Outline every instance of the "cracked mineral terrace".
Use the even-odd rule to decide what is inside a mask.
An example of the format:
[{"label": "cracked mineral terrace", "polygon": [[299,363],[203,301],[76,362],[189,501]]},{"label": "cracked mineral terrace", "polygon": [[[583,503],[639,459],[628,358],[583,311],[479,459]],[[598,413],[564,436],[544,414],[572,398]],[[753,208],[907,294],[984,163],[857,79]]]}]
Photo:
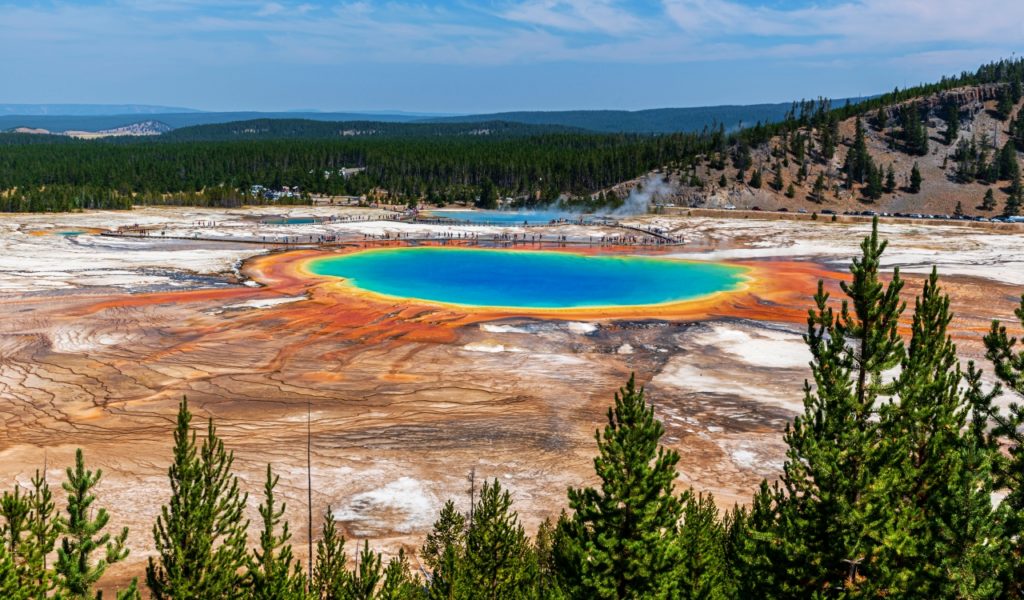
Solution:
[{"label": "cracked mineral terrace", "polygon": [[[185,394],[199,417],[213,417],[231,449],[254,516],[266,462],[278,470],[298,553],[305,551],[306,411],[312,410],[314,514],[330,509],[347,535],[391,551],[417,547],[445,498],[467,506],[465,473],[503,480],[528,528],[565,506],[565,488],[591,480],[594,430],[602,425],[614,391],[635,371],[667,429],[665,442],[681,453],[679,485],[711,491],[722,506],[745,501],[762,478],[777,476],[784,456],[783,426],[800,408],[808,355],[800,338],[817,279],[834,291],[868,224],[637,216],[635,224],[660,227],[688,240],[670,254],[696,260],[732,260],[751,266],[757,280],[747,289],[705,301],[649,310],[530,312],[480,311],[368,297],[302,274],[302,261],[339,249],[281,251],[268,243],[289,236],[334,236],[345,252],[364,245],[367,234],[399,233],[415,235],[521,233],[516,227],[440,226],[378,220],[376,210],[305,208],[233,210],[153,209],[61,215],[17,215],[0,218],[0,412],[5,430],[0,446],[2,476],[24,483],[45,464],[56,482],[78,446],[105,475],[97,492],[116,526],[130,526],[131,559],[112,575],[138,574],[151,549],[150,528],[168,494],[166,477],[176,405]],[[957,315],[953,327],[963,358],[981,357],[980,339],[992,318],[1009,319],[1024,282],[1024,235],[951,225],[882,225],[890,243],[885,265],[902,267],[908,296],[920,289],[921,275],[937,264]],[[612,234],[597,224],[531,229],[582,241]],[[263,223],[277,217],[346,217],[354,220],[281,226]],[[136,224],[152,231],[142,239],[102,236],[102,232]],[[591,248],[580,251],[644,253],[638,248]]]}]

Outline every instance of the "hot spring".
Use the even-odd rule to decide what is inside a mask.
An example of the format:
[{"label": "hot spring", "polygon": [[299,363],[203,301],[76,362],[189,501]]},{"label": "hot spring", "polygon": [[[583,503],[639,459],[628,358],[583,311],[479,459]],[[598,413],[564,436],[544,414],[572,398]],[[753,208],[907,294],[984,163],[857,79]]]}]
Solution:
[{"label": "hot spring", "polygon": [[736,290],[745,280],[745,268],[733,265],[636,256],[591,256],[566,252],[524,251],[433,247],[369,250],[313,260],[307,267],[312,274],[342,278],[356,288],[387,296],[479,307],[512,307],[538,309],[557,309],[655,305],[697,299],[718,292]]}]

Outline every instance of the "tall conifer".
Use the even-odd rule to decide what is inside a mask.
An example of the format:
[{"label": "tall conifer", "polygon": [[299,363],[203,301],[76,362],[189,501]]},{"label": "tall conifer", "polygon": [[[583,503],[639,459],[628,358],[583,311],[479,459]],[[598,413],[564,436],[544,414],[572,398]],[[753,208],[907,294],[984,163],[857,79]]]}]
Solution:
[{"label": "tall conifer", "polygon": [[596,433],[599,454],[594,460],[595,471],[602,484],[597,488],[569,489],[569,504],[574,513],[571,518],[559,520],[559,532],[563,541],[559,552],[567,570],[564,574],[568,587],[589,598],[640,598],[672,593],[678,583],[675,573],[677,556],[676,530],[684,508],[672,489],[679,455],[658,445],[664,429],[645,400],[643,388],[637,388],[632,376],[626,386],[615,395],[615,407],[608,410],[608,423],[603,434]]},{"label": "tall conifer", "polygon": [[192,415],[188,409],[187,399],[180,403],[174,435],[174,457],[168,473],[172,493],[168,504],[164,505],[153,529],[153,534],[158,557],[150,559],[147,569],[147,584],[155,599],[205,598],[244,598],[246,594],[244,569],[247,563],[246,534],[248,522],[242,518],[247,496],[240,491],[236,477],[232,473],[233,453],[226,451],[211,418],[208,423],[207,436],[197,451],[196,435],[190,426]]},{"label": "tall conifer", "polygon": [[912,167],[910,178],[908,191],[915,194],[920,192],[921,186],[923,179],[917,162],[915,162]]},{"label": "tall conifer", "polygon": [[433,526],[432,531],[428,533],[420,553],[420,558],[428,568],[435,570],[440,567],[441,559],[446,549],[454,547],[461,550],[465,539],[466,521],[465,517],[456,509],[453,501],[448,500],[443,507],[438,519]]},{"label": "tall conifer", "polygon": [[[998,486],[1006,491],[1006,495],[1000,504],[998,511],[1005,539],[1009,540],[1010,548],[1006,556],[1005,582],[1007,598],[1024,598],[1024,405],[1011,401],[1007,413],[990,406],[988,414],[996,424],[993,432],[994,442],[1007,448],[1008,456],[997,464]],[[996,375],[1003,384],[1018,394],[1024,395],[1024,348],[1018,350],[1018,339],[1010,335],[1005,326],[995,320],[985,340],[986,356],[992,363]],[[1024,295],[1015,314],[1024,329]]]},{"label": "tall conifer", "polygon": [[778,500],[781,494],[778,484],[773,487],[763,480],[753,497],[750,507],[737,506],[724,518],[725,534],[725,555],[733,583],[732,587],[735,598],[772,598],[784,588],[778,569],[785,561],[779,556],[781,541],[776,532],[778,524]]},{"label": "tall conifer", "polygon": [[878,396],[890,390],[883,380],[883,372],[899,364],[904,350],[896,327],[904,306],[898,296],[903,284],[897,271],[887,286],[879,278],[880,259],[887,244],[879,239],[876,218],[871,233],[861,245],[862,255],[851,264],[852,281],[840,284],[846,297],[836,314],[821,283],[815,298],[816,308],[810,311],[805,339],[811,352],[814,384],[805,383],[804,413],[788,425],[784,438],[789,447],[781,478],[785,494],[780,501],[778,533],[783,550],[785,576],[780,578],[778,593],[805,593],[810,589],[834,592],[855,584],[860,579],[859,566],[871,559],[871,525],[864,520],[867,499],[863,493],[874,483],[868,460],[876,439],[875,403]]},{"label": "tall conifer", "polygon": [[679,529],[678,542],[680,546],[677,565],[678,588],[672,597],[683,599],[702,600],[725,600],[731,597],[734,591],[734,582],[726,562],[726,530],[719,518],[718,511],[711,495],[698,494],[688,491],[683,496],[684,500],[683,519]]},{"label": "tall conifer", "polygon": [[45,475],[37,470],[31,481],[32,490],[29,500],[31,510],[27,539],[23,542],[22,547],[25,563],[32,574],[33,581],[32,585],[34,597],[40,598],[46,595],[54,586],[52,570],[48,568],[48,557],[53,552],[58,535],[58,524],[55,518],[55,503]]},{"label": "tall conifer", "polygon": [[345,541],[343,536],[337,531],[332,513],[328,509],[324,516],[321,537],[317,543],[312,585],[313,595],[320,600],[343,600],[348,573],[346,566],[346,557],[344,547]]},{"label": "tall conifer", "polygon": [[875,557],[862,584],[867,594],[906,598],[994,598],[998,591],[999,535],[992,516],[990,467],[994,458],[988,448],[980,447],[967,422],[972,408],[954,344],[946,331],[950,322],[949,299],[938,287],[938,276],[934,269],[915,305],[910,343],[894,388],[894,398],[880,406],[879,441],[873,456],[878,474],[868,492],[875,499],[868,503],[867,518],[871,523]]},{"label": "tall conifer", "polygon": [[381,556],[370,549],[368,540],[364,540],[363,548],[356,556],[357,563],[346,579],[346,588],[343,597],[347,600],[374,600],[376,590],[382,579],[382,563]]},{"label": "tall conifer", "polygon": [[[66,469],[67,480],[62,486],[67,494],[66,515],[59,519],[61,542],[57,550],[57,559],[54,566],[56,587],[55,598],[62,600],[91,600],[94,596],[94,587],[110,565],[123,561],[129,555],[125,543],[129,530],[125,528],[115,537],[102,532],[111,517],[104,507],[95,510],[92,506],[96,499],[92,492],[102,477],[101,469],[94,472],[85,468],[82,450],[78,448],[76,452],[75,467]],[[119,599],[133,599],[138,597],[137,584],[134,579],[127,589],[116,594]],[[94,556],[100,551],[104,552],[101,557]]]},{"label": "tall conifer", "polygon": [[264,502],[258,509],[263,525],[258,546],[253,552],[249,570],[251,594],[252,600],[300,600],[305,597],[306,581],[299,562],[295,560],[289,541],[291,537],[288,524],[284,519],[286,504],[277,504],[274,492],[280,477],[274,475],[268,463],[264,492]]},{"label": "tall conifer", "polygon": [[384,570],[383,580],[376,594],[377,600],[404,600],[422,597],[419,581],[411,572],[409,561],[403,549],[400,549],[398,555],[391,558]]},{"label": "tall conifer", "polygon": [[456,597],[498,600],[528,599],[536,596],[537,567],[535,556],[516,513],[512,508],[511,495],[495,480],[490,484],[485,483],[481,491],[465,541],[465,552],[458,579],[459,589]]}]

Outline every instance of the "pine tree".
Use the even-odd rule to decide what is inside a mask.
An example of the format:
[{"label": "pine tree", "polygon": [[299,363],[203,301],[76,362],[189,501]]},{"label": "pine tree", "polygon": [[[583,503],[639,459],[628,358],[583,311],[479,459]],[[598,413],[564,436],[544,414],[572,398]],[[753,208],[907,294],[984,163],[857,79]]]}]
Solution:
[{"label": "pine tree", "polygon": [[899,400],[882,404],[879,409],[878,444],[872,456],[877,474],[865,493],[874,500],[867,502],[866,520],[872,524],[874,541],[873,560],[865,566],[866,578],[859,587],[865,595],[907,598],[995,598],[999,591],[998,568],[1001,561],[999,535],[992,513],[990,469],[996,454],[979,442],[967,423],[972,408],[954,344],[946,331],[951,320],[948,297],[939,290],[937,272],[933,269],[915,306],[910,342],[893,389]]},{"label": "pine tree", "polygon": [[754,170],[751,176],[749,184],[751,188],[760,189],[762,185],[762,172],[760,168]]},{"label": "pine tree", "polygon": [[839,125],[838,119],[833,112],[828,112],[824,126],[820,128],[819,132],[822,162],[827,162],[832,160],[835,154],[837,140],[839,135],[838,129]]},{"label": "pine tree", "polygon": [[992,188],[987,189],[982,202],[981,207],[980,205],[981,210],[989,211],[993,210],[996,206],[996,202]]},{"label": "pine tree", "polygon": [[1005,89],[1000,91],[997,99],[996,114],[1001,121],[1005,121],[1010,118],[1014,107],[1014,103],[1008,90]]},{"label": "pine tree", "polygon": [[348,573],[344,548],[345,541],[343,536],[337,531],[331,511],[327,510],[324,515],[321,538],[317,543],[312,585],[313,595],[320,600],[342,600],[346,589]]},{"label": "pine tree", "polygon": [[952,158],[957,161],[956,172],[957,179],[962,182],[969,183],[984,175],[985,168],[984,164],[986,159],[983,151],[979,151],[978,147],[974,140],[969,141],[965,139],[960,141]]},{"label": "pine tree", "polygon": [[873,161],[869,160],[867,173],[866,182],[863,192],[866,197],[871,200],[878,200],[882,195],[884,190],[883,186],[881,170],[874,165]]},{"label": "pine tree", "polygon": [[785,195],[787,198],[791,198],[791,199],[795,197],[796,191],[794,186],[792,182],[787,186],[786,190]]},{"label": "pine tree", "polygon": [[775,172],[775,176],[772,183],[772,188],[777,192],[782,191],[785,184],[782,175],[781,169],[781,165],[777,165]]},{"label": "pine tree", "polygon": [[247,496],[239,491],[237,478],[232,474],[233,453],[226,451],[222,440],[217,436],[212,417],[208,422],[207,435],[197,453],[195,432],[190,427],[192,416],[188,409],[187,399],[180,403],[174,435],[174,457],[168,473],[171,489],[170,501],[162,509],[152,532],[159,557],[150,559],[147,569],[147,585],[155,599],[200,598],[245,598],[245,569],[247,563],[246,534],[248,522],[242,519]]},{"label": "pine tree", "polygon": [[384,570],[383,580],[375,596],[376,600],[401,600],[417,598],[421,597],[417,578],[412,575],[408,559],[405,554],[404,549],[400,549],[398,555],[392,558]]},{"label": "pine tree", "polygon": [[891,193],[895,191],[897,186],[895,176],[895,172],[892,164],[890,163],[886,171],[884,187],[884,191],[887,193]]},{"label": "pine tree", "polygon": [[443,507],[438,519],[434,524],[432,530],[427,536],[420,553],[420,558],[427,567],[433,570],[438,568],[445,549],[452,547],[461,549],[465,541],[466,519],[456,508],[453,501],[448,500]]},{"label": "pine tree", "polygon": [[958,201],[955,207],[953,216],[957,219],[961,219],[965,217],[962,204],[962,202]]},{"label": "pine tree", "polygon": [[1019,169],[1015,174],[1010,186],[1009,192],[1006,203],[1004,207],[1003,216],[1008,217],[1019,215],[1021,206],[1024,201],[1024,187]]},{"label": "pine tree", "polygon": [[1012,121],[1009,130],[1010,136],[1018,151],[1024,151],[1024,112],[1018,112],[1017,117]]},{"label": "pine tree", "polygon": [[32,593],[37,598],[45,596],[54,586],[52,571],[48,568],[47,557],[53,552],[59,533],[55,513],[56,506],[44,473],[37,470],[31,481],[32,491],[29,502],[31,511],[29,519],[28,538],[21,544],[25,564],[33,574]]},{"label": "pine tree", "polygon": [[[54,511],[55,507],[49,487],[43,475],[37,470],[31,481],[31,490],[23,495],[21,486],[15,486],[13,492],[5,491],[0,499],[0,516],[2,520],[0,527],[0,542],[5,551],[2,556],[10,560],[10,565],[16,575],[17,587],[9,592],[9,597],[21,597],[44,598],[53,587],[53,573],[47,566],[47,558],[54,550],[58,534]],[[0,575],[0,582],[4,579],[5,575]],[[4,562],[5,558],[0,558],[0,563]]]},{"label": "pine tree", "polygon": [[[990,406],[987,415],[996,423],[992,435],[995,444],[1008,448],[1008,456],[996,464],[997,486],[1008,491],[997,510],[1003,528],[1003,537],[1009,541],[1010,548],[1006,555],[1004,580],[1006,588],[1004,597],[1016,599],[1024,598],[1024,406],[1016,402],[1011,402],[1006,413],[994,406]],[[1009,335],[1007,329],[998,321],[994,321],[984,340],[987,358],[993,365],[996,376],[1004,385],[1018,394],[1024,395],[1024,349],[1018,350],[1018,339]],[[1015,313],[1024,329],[1024,295]],[[998,388],[993,393],[993,398],[1001,392]]]},{"label": "pine tree", "polygon": [[752,159],[750,146],[744,138],[741,138],[738,144],[735,152],[733,156],[733,163],[735,168],[740,171],[744,171],[752,165]]},{"label": "pine tree", "polygon": [[813,185],[812,192],[812,199],[819,204],[824,201],[825,182],[823,173],[819,173]]},{"label": "pine tree", "polygon": [[959,113],[959,106],[954,102],[950,102],[946,104],[944,111],[944,118],[946,122],[946,128],[944,132],[944,141],[945,145],[950,145],[958,139],[960,122]]},{"label": "pine tree", "polygon": [[496,479],[490,484],[485,483],[473,512],[473,517],[465,538],[465,550],[459,572],[457,598],[515,599],[536,597],[537,566],[533,552],[517,514],[512,509],[512,500],[508,490],[503,490]]},{"label": "pine tree", "polygon": [[778,518],[777,503],[782,494],[777,484],[771,488],[764,479],[755,493],[749,509],[738,505],[727,515],[724,522],[725,532],[724,550],[733,583],[733,596],[739,599],[752,598],[771,598],[775,592],[783,588],[777,567],[785,562],[779,554],[781,545],[777,536]]},{"label": "pine tree", "polygon": [[925,156],[928,152],[928,138],[927,129],[921,121],[919,107],[915,101],[904,106],[900,112],[900,117],[905,147],[907,153],[912,155]]},{"label": "pine tree", "polygon": [[33,597],[30,589],[26,588],[19,577],[18,569],[14,559],[6,548],[6,544],[0,544],[0,597],[12,600],[26,600]]},{"label": "pine tree", "polygon": [[53,551],[57,535],[52,496],[44,479],[37,470],[31,481],[32,487],[30,493],[22,493],[22,487],[17,483],[12,491],[4,491],[0,499],[0,587],[1,597],[19,600],[23,598],[45,598],[52,588],[53,572],[46,567],[47,556]]},{"label": "pine tree", "polygon": [[578,596],[593,598],[641,598],[673,593],[679,584],[674,574],[679,549],[675,541],[675,532],[683,511],[682,503],[673,493],[673,482],[679,457],[676,452],[657,445],[665,430],[645,401],[643,388],[637,389],[632,376],[624,389],[615,395],[615,407],[608,410],[608,423],[603,434],[596,433],[599,454],[594,460],[595,471],[601,482],[600,488],[569,489],[569,503],[574,515],[559,522],[559,535],[565,540],[561,549],[566,590],[579,590]]},{"label": "pine tree", "polygon": [[783,546],[778,593],[804,593],[808,590],[836,590],[859,582],[859,564],[870,561],[872,527],[862,517],[867,508],[864,492],[875,482],[867,460],[877,437],[874,411],[877,397],[889,389],[882,381],[882,373],[900,363],[904,350],[896,328],[904,307],[898,296],[903,284],[896,270],[888,287],[879,280],[879,264],[887,243],[879,241],[876,217],[871,234],[861,245],[862,255],[851,264],[852,281],[840,284],[847,298],[836,315],[821,282],[815,298],[816,308],[809,313],[806,341],[812,354],[811,368],[815,386],[805,382],[804,413],[787,426],[784,438],[789,448],[781,477],[784,493],[779,502],[779,521],[776,533]]},{"label": "pine tree", "polygon": [[20,486],[15,485],[13,493],[5,490],[0,498],[0,516],[3,522],[0,526],[0,544],[4,548],[3,556],[10,560],[12,573],[16,573],[15,578],[19,592],[27,594],[33,581],[35,573],[29,570],[26,559],[24,545],[28,536],[32,511],[30,503],[30,498],[26,495],[22,495]]},{"label": "pine tree", "polygon": [[[534,540],[533,552],[536,558],[538,578],[538,594],[540,598],[555,600],[563,599],[568,597],[559,584],[557,553],[556,546],[560,543],[557,526],[547,517],[540,525]],[[561,517],[565,516],[564,509]]]},{"label": "pine tree", "polygon": [[880,131],[884,130],[888,123],[888,115],[886,111],[884,106],[880,106],[877,111],[874,121],[874,126]]},{"label": "pine tree", "polygon": [[1000,151],[995,160],[998,173],[998,178],[1002,180],[1012,180],[1018,175],[1020,170],[1017,158],[1017,153],[1014,144],[1008,141]]},{"label": "pine tree", "polygon": [[33,597],[45,597],[45,590],[37,590],[35,584],[37,574],[27,562],[25,552],[29,531],[31,515],[31,506],[28,497],[21,494],[21,489],[16,483],[13,492],[4,491],[0,503],[0,558],[0,591],[6,599],[21,600]]},{"label": "pine tree", "polygon": [[727,180],[725,174],[723,173],[720,177],[718,183],[719,187],[724,189],[727,185]]},{"label": "pine tree", "polygon": [[444,506],[437,521],[433,525],[432,531],[428,534],[419,557],[430,570],[429,591],[430,598],[456,598],[462,562],[465,551],[466,518],[456,510],[454,503],[450,499]]},{"label": "pine tree", "polygon": [[306,582],[302,572],[300,563],[294,559],[292,548],[289,542],[291,536],[287,521],[283,521],[286,505],[276,503],[274,491],[279,481],[279,476],[275,476],[268,463],[264,492],[264,502],[258,509],[263,525],[259,540],[259,546],[254,550],[248,570],[250,591],[250,597],[254,600],[283,600],[300,599],[305,596]]},{"label": "pine tree", "polygon": [[711,495],[694,495],[691,490],[683,495],[683,521],[679,528],[678,543],[680,547],[677,565],[678,590],[674,597],[682,599],[705,600],[724,600],[732,596],[734,583],[730,576],[730,571],[726,562],[726,530],[718,518],[718,511]]},{"label": "pine tree", "polygon": [[370,550],[368,541],[364,541],[363,547],[356,557],[357,564],[347,577],[345,591],[342,597],[348,600],[373,600],[377,589],[382,579],[382,560],[380,554]]},{"label": "pine tree", "polygon": [[867,176],[872,165],[871,157],[867,148],[863,124],[859,118],[855,121],[855,138],[853,144],[847,153],[843,168],[843,172],[846,174],[847,180],[846,184],[849,189],[853,189],[854,183],[863,183]]},{"label": "pine tree", "polygon": [[922,181],[923,181],[918,164],[916,161],[912,168],[910,178],[910,183],[908,191],[915,194],[920,192]]},{"label": "pine tree", "polygon": [[477,208],[488,209],[495,209],[498,205],[497,201],[498,197],[497,191],[493,182],[489,178],[485,178],[481,184],[478,198],[476,204]]},{"label": "pine tree", "polygon": [[[93,510],[92,506],[96,499],[92,492],[102,477],[102,470],[90,471],[85,468],[82,450],[78,449],[76,453],[75,466],[66,470],[67,480],[62,486],[67,494],[66,516],[60,517],[58,523],[61,538],[54,567],[56,588],[55,598],[66,600],[91,600],[94,595],[94,587],[110,565],[123,561],[129,552],[125,545],[129,529],[125,528],[113,539],[109,533],[101,533],[109,522],[110,516],[104,507]],[[127,589],[118,593],[118,598],[138,598],[137,583],[134,579]],[[105,553],[99,559],[94,555],[101,550]]]}]

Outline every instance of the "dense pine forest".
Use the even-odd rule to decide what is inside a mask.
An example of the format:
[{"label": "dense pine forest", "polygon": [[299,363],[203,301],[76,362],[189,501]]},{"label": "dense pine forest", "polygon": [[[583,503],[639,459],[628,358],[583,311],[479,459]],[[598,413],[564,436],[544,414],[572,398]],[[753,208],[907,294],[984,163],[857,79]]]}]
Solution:
[{"label": "dense pine forest", "polygon": [[[839,133],[839,122],[856,116],[890,133],[892,149],[913,156],[927,154],[930,140],[922,123],[933,113],[946,120],[949,140],[961,120],[955,106],[925,106],[923,97],[966,86],[989,86],[998,97],[997,110],[1006,121],[1021,98],[1024,58],[990,63],[972,72],[838,107],[824,99],[796,103],[781,122],[756,124],[728,134],[722,126],[691,134],[639,135],[586,133],[557,127],[494,122],[463,124],[330,123],[296,120],[256,121],[184,128],[152,139],[75,140],[57,136],[0,133],[0,211],[57,211],[155,204],[233,206],[264,201],[248,194],[252,185],[297,187],[307,194],[358,195],[382,190],[398,201],[452,202],[490,200],[495,194],[515,197],[524,203],[549,203],[562,197],[591,195],[659,168],[683,173],[704,162],[720,170],[729,162],[738,170],[737,182],[760,188],[766,175],[751,162],[751,150],[776,142],[772,155],[779,161],[828,163],[842,144],[850,147],[843,169],[845,186],[858,188],[869,201],[895,188],[895,180],[866,153],[862,136],[844,140]],[[1008,152],[1024,149],[1024,119],[1019,115],[1010,122],[1011,137],[998,148],[958,147],[956,174],[964,180],[1010,180],[1010,195],[1019,207],[1024,188],[1015,181]],[[347,167],[366,168],[355,176],[341,177],[337,170]],[[781,192],[785,183],[779,175],[770,184]],[[824,198],[824,180],[813,195]]]},{"label": "dense pine forest", "polygon": [[[578,134],[549,134],[524,138],[482,139],[475,137],[362,138],[339,140],[284,140],[216,142],[149,142],[117,143],[65,140],[43,144],[26,135],[7,136],[0,152],[0,189],[8,190],[0,199],[0,210],[65,210],[79,208],[123,208],[132,202],[139,204],[174,203],[175,197],[188,194],[213,206],[232,206],[253,200],[245,196],[251,185],[298,187],[309,194],[361,195],[380,187],[400,198],[425,196],[473,200],[487,183],[507,193],[556,197],[564,191],[583,192],[599,189],[636,176],[663,164],[698,154],[708,143],[703,137],[685,134],[656,137]],[[345,167],[365,167],[365,171],[346,179],[336,172]],[[59,193],[46,192],[52,185]]]},{"label": "dense pine forest", "polygon": [[[933,271],[908,316],[899,272],[879,272],[886,243],[878,238],[877,221],[836,300],[820,287],[808,316],[805,340],[812,356],[812,380],[803,384],[803,413],[786,426],[787,457],[777,481],[764,481],[749,503],[721,513],[710,496],[674,488],[679,454],[658,445],[665,430],[632,377],[615,397],[603,431],[597,433],[596,487],[569,488],[565,508],[556,520],[543,523],[532,540],[519,522],[509,492],[496,480],[484,484],[468,515],[447,502],[418,554],[421,572],[414,572],[405,553],[386,561],[366,543],[348,550],[330,515],[325,515],[309,570],[292,553],[286,508],[274,494],[278,479],[268,464],[257,524],[243,517],[247,494],[232,471],[233,456],[218,435],[212,419],[198,435],[186,400],[181,403],[173,438],[168,497],[152,530],[154,549],[144,576],[117,594],[117,598],[214,598],[264,599],[535,598],[823,598],[1020,599],[1024,591],[1024,407],[1011,403],[1008,412],[996,407],[1003,388],[985,389],[980,366],[961,364],[946,328],[950,324],[949,300]],[[80,450],[65,477],[66,504],[58,510],[47,480],[37,472],[27,490],[17,485],[0,498],[0,595],[5,598],[90,598],[108,566],[127,558],[126,530],[116,531],[117,514],[102,507],[93,491],[102,474],[87,468]],[[994,321],[984,341],[993,372],[1013,397],[1024,393],[1024,351],[1003,325]],[[911,317],[908,337],[898,330]],[[1024,296],[1017,314],[1024,327]],[[246,540],[258,531],[254,548]]]}]

